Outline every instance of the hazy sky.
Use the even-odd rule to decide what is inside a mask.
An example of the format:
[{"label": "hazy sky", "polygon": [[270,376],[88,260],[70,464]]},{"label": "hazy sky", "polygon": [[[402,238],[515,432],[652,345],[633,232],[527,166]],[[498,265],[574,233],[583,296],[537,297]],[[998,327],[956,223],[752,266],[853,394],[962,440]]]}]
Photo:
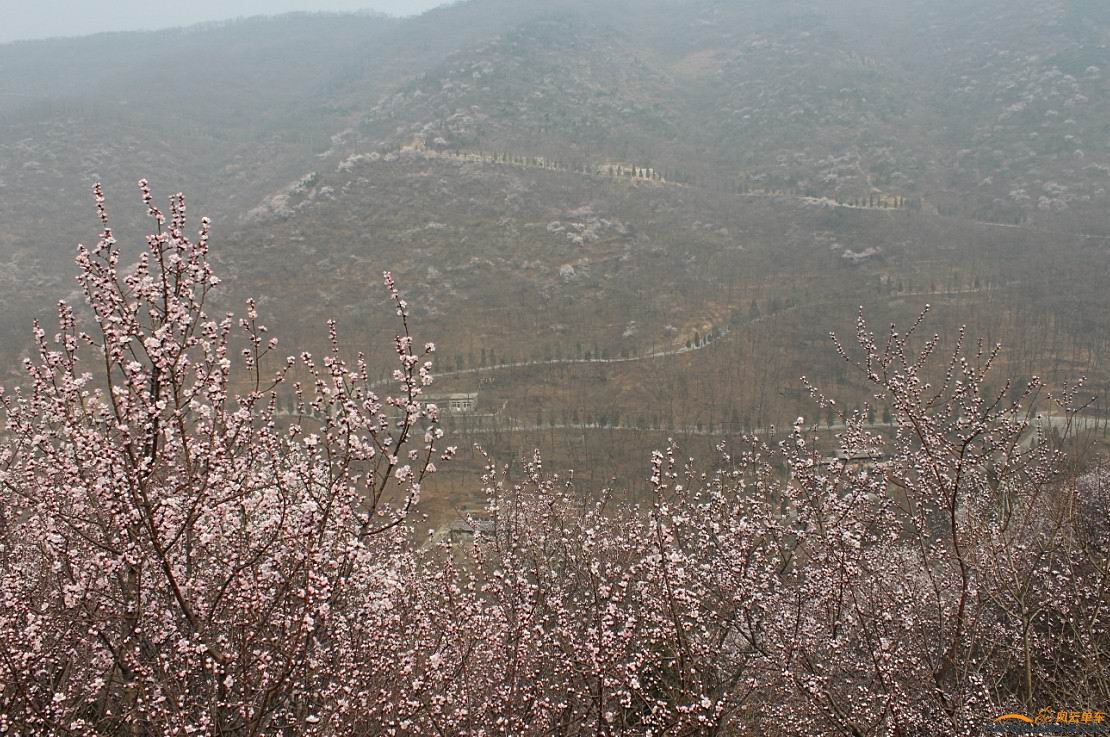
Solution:
[{"label": "hazy sky", "polygon": [[3,19],[0,23],[0,43],[14,40],[61,36],[85,35],[98,32],[164,28],[200,22],[263,14],[276,14],[293,11],[355,10],[369,8],[397,15],[415,14],[442,4],[446,0],[186,0],[110,0],[98,2],[94,0],[2,0],[0,4]]}]

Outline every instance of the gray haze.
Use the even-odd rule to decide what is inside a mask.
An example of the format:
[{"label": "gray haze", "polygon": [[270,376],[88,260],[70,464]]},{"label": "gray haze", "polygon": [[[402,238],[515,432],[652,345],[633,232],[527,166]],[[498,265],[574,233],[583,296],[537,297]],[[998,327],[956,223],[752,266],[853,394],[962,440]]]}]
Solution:
[{"label": "gray haze", "polygon": [[61,36],[77,36],[109,31],[145,30],[186,25],[201,22],[264,14],[269,15],[295,11],[345,11],[371,9],[395,15],[411,15],[445,4],[445,0],[193,0],[187,3],[162,0],[112,0],[106,3],[97,3],[86,0],[38,0],[34,2],[13,0],[0,6],[4,11],[4,22],[0,24],[0,42]]}]

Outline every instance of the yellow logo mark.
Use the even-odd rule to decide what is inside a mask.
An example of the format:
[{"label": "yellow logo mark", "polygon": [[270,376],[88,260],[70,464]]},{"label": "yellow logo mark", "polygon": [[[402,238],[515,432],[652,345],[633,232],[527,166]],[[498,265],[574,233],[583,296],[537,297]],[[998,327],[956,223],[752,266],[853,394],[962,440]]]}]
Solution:
[{"label": "yellow logo mark", "polygon": [[[1081,711],[1058,711],[1050,707],[1044,707],[1033,718],[1021,713],[1008,713],[994,718],[993,723],[998,724],[1005,722],[1014,721],[1037,726],[1052,725],[1084,725],[1092,727],[1101,732],[1106,730],[1104,726],[1107,722],[1106,716],[1103,712],[1087,710]],[[997,731],[1007,731],[1006,727],[999,727]]]}]

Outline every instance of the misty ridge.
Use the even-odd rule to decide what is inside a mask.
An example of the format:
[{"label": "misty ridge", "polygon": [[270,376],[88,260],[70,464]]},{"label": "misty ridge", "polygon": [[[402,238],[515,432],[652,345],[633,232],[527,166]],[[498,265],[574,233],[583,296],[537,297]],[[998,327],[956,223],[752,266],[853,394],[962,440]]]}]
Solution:
[{"label": "misty ridge", "polygon": [[1110,5],[1096,0],[786,0],[463,0],[404,18],[377,12],[303,12],[0,46],[0,735],[838,735],[857,736],[1110,733],[1110,479],[1105,468],[1110,416]]}]

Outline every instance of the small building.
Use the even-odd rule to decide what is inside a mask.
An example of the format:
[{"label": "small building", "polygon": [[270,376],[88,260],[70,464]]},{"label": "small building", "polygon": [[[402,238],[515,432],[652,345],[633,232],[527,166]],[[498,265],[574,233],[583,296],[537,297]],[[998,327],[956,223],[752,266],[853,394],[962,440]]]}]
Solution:
[{"label": "small building", "polygon": [[868,469],[876,467],[884,461],[886,456],[881,448],[845,448],[841,447],[835,450],[833,456],[822,458],[820,462],[824,467],[839,463],[850,468],[859,469],[864,468]]},{"label": "small building", "polygon": [[496,524],[494,519],[484,519],[457,520],[451,523],[448,530],[448,542],[453,545],[471,542],[476,535],[488,540],[494,539],[496,531]]},{"label": "small building", "polygon": [[471,413],[475,410],[479,396],[477,392],[472,393],[456,393],[432,396],[430,395],[424,398],[426,402],[434,404],[449,413],[454,414],[466,414]]},{"label": "small building", "polygon": [[886,456],[880,448],[857,448],[853,449],[843,448],[838,448],[834,453],[834,457],[839,460],[846,462],[863,462],[870,461],[872,462],[881,460]]}]

